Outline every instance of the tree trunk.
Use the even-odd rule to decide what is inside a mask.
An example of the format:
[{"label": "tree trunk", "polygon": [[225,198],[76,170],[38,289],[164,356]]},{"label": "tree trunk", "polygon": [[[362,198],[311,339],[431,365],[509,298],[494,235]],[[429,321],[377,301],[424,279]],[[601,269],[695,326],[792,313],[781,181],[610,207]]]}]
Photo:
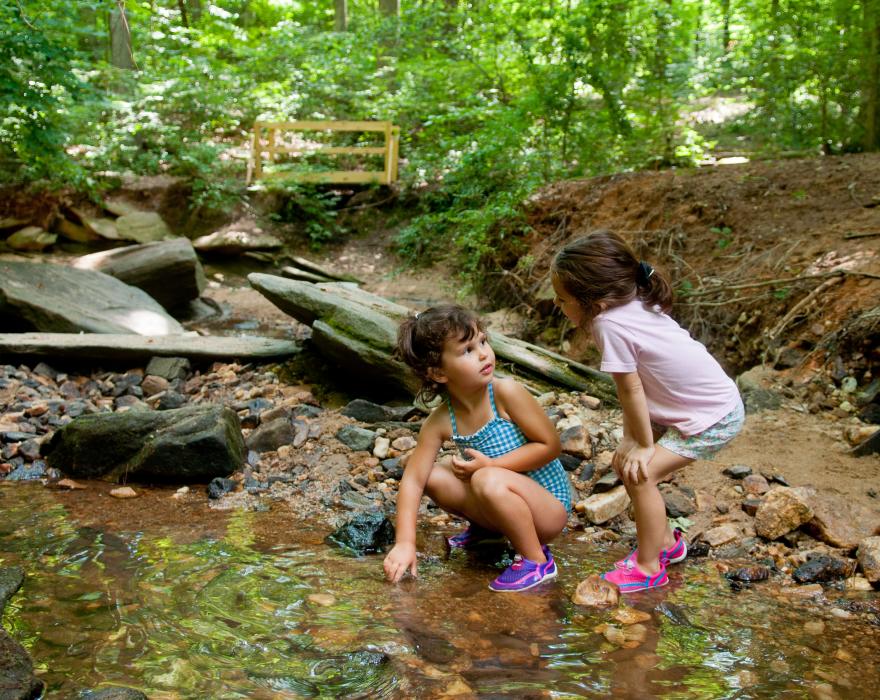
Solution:
[{"label": "tree trunk", "polygon": [[110,33],[111,65],[124,69],[135,70],[136,66],[133,58],[130,29],[125,12],[124,2],[117,2],[117,8],[110,13]]},{"label": "tree trunk", "polygon": [[722,0],[721,4],[723,16],[722,41],[722,45],[724,53],[728,53],[731,49],[730,40],[731,42],[730,27],[730,0]]},{"label": "tree trunk", "polygon": [[863,74],[864,76],[862,110],[863,135],[862,144],[865,151],[872,151],[880,149],[880,82],[880,15],[880,0],[863,0],[864,33]]},{"label": "tree trunk", "polygon": [[348,17],[347,0],[335,0],[335,18],[334,29],[338,32],[346,31],[348,26]]},{"label": "tree trunk", "polygon": [[181,15],[181,22],[183,27],[189,28],[189,21],[186,0],[177,0],[177,4]]},{"label": "tree trunk", "polygon": [[400,10],[400,4],[399,0],[379,0],[379,10],[385,15],[391,17],[399,18]]}]

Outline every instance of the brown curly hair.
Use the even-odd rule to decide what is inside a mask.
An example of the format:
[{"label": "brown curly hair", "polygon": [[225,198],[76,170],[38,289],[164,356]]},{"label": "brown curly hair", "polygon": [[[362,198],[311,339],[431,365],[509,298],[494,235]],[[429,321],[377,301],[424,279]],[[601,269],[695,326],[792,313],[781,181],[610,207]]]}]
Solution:
[{"label": "brown curly hair", "polygon": [[467,341],[486,329],[476,313],[460,305],[440,305],[425,310],[403,321],[399,327],[395,355],[411,368],[423,383],[416,397],[423,402],[428,403],[436,398],[442,391],[442,386],[430,378],[428,370],[440,367],[444,343],[451,338]]}]

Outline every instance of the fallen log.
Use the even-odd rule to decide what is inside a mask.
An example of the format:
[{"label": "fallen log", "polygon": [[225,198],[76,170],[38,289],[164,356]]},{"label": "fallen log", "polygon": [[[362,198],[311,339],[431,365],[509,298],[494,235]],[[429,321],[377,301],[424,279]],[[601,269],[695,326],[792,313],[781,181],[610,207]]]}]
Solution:
[{"label": "fallen log", "polygon": [[293,341],[261,337],[200,336],[195,334],[183,334],[160,336],[144,336],[132,334],[38,333],[0,333],[0,357],[27,356],[96,360],[147,361],[153,356],[172,357],[185,357],[193,360],[264,359],[289,357],[298,352],[299,346]]},{"label": "fallen log", "polygon": [[76,259],[72,264],[74,268],[102,272],[146,292],[166,309],[174,309],[200,296],[206,285],[205,275],[191,242],[184,237],[170,240],[123,247],[86,255]]},{"label": "fallen log", "polygon": [[361,281],[349,275],[340,274],[330,270],[302,257],[293,256],[289,259],[293,267],[319,276],[329,280],[344,281],[357,283],[361,283]]},{"label": "fallen log", "polygon": [[[350,372],[361,373],[369,371],[410,391],[416,387],[407,369],[393,356],[399,322],[413,313],[411,309],[344,283],[313,284],[261,273],[253,273],[247,277],[251,285],[287,314],[313,327],[315,344]],[[616,403],[615,387],[610,376],[535,345],[497,333],[490,333],[490,341],[498,357],[510,366],[501,369],[533,383],[537,381],[548,387],[560,387],[587,392],[609,403]]]}]

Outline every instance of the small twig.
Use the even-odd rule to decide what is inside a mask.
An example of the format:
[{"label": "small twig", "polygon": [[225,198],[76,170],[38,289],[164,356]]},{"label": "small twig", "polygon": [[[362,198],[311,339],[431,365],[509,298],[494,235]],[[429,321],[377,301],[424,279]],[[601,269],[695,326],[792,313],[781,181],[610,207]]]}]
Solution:
[{"label": "small twig", "polygon": [[340,208],[339,211],[346,211],[364,209],[385,204],[395,199],[397,195],[395,194],[388,198],[377,202],[372,202],[366,203],[359,205],[355,205],[343,207]]},{"label": "small twig", "polygon": [[848,232],[842,237],[847,240],[852,239],[863,238],[867,237],[880,236],[880,231],[876,231],[872,232]]},{"label": "small twig", "polygon": [[768,340],[774,340],[797,315],[803,309],[813,301],[828,288],[843,281],[845,275],[839,275],[826,280],[818,286],[792,307],[773,329],[767,334]]},{"label": "small twig", "polygon": [[29,21],[21,4],[21,0],[16,0],[16,4],[17,4],[22,21],[31,29],[36,31],[36,27]]},{"label": "small twig", "polygon": [[700,290],[681,295],[685,298],[692,298],[715,294],[731,290],[736,290],[792,283],[812,280],[814,279],[840,275],[843,271],[833,271],[831,272],[786,278],[781,278],[737,285],[725,285],[712,289]]}]

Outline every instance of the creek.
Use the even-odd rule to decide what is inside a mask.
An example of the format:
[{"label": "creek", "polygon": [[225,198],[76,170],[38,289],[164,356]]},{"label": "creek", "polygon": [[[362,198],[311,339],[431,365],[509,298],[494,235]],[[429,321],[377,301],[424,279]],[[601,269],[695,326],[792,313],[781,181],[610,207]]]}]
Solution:
[{"label": "creek", "polygon": [[[605,568],[625,551],[620,544],[584,542],[582,533],[568,531],[553,548],[561,569],[558,581],[522,594],[495,594],[486,587],[508,554],[502,549],[447,555],[440,530],[426,525],[421,531],[420,577],[393,587],[382,580],[381,555],[353,558],[324,543],[327,527],[298,520],[274,505],[265,511],[210,511],[203,496],[178,502],[172,489],[139,489],[141,498],[119,502],[107,496],[109,485],[86,482],[88,490],[67,493],[32,484],[0,485],[0,566],[22,566],[27,581],[6,607],[3,624],[29,651],[50,698],[76,697],[82,689],[113,685],[140,689],[151,698],[396,698],[454,696],[495,698],[580,697],[734,698],[877,697],[880,692],[880,628],[861,615],[842,620],[832,607],[786,595],[772,581],[735,591],[710,559],[694,559],[672,568],[668,588],[628,597],[627,603],[650,616],[640,627],[620,625],[609,610],[582,609],[569,601],[578,581]],[[627,645],[612,644],[599,630],[609,624],[626,631]],[[872,594],[825,590],[828,601],[856,601]]]}]

